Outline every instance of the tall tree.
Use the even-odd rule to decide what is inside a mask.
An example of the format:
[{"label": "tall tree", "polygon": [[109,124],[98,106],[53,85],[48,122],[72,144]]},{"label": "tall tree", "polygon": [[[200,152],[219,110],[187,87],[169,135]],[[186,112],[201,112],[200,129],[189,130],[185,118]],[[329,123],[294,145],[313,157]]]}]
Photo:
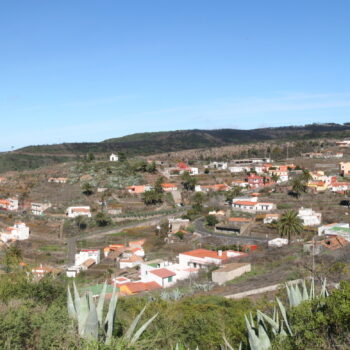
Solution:
[{"label": "tall tree", "polygon": [[311,180],[312,180],[312,177],[309,170],[307,169],[303,169],[303,173],[300,176],[301,181],[306,182],[306,183]]},{"label": "tall tree", "polygon": [[302,220],[298,217],[298,213],[294,210],[286,210],[281,216],[278,222],[277,223],[277,227],[281,237],[283,237],[287,236],[288,238],[288,244],[290,244],[291,238],[292,236],[301,234],[303,230]]},{"label": "tall tree", "polygon": [[307,187],[304,183],[300,178],[297,178],[293,180],[292,186],[292,190],[296,195],[298,199],[300,198],[301,194],[307,191]]},{"label": "tall tree", "polygon": [[194,177],[190,175],[188,171],[185,171],[182,176],[182,184],[185,189],[185,190],[192,191],[195,189],[196,182],[197,182],[195,178]]},{"label": "tall tree", "polygon": [[232,204],[232,200],[236,197],[240,196],[242,192],[242,188],[238,186],[234,186],[230,191],[226,192],[226,201],[227,201]]}]

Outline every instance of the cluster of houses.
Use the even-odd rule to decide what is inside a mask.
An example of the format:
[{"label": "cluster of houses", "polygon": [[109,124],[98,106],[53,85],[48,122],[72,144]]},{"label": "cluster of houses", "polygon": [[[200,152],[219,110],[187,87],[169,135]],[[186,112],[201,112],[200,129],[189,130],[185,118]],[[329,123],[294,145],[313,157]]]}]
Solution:
[{"label": "cluster of houses", "polygon": [[[170,287],[182,280],[185,280],[195,276],[199,271],[200,269],[209,267],[211,265],[215,265],[219,266],[232,261],[232,260],[246,255],[246,253],[239,252],[231,250],[223,251],[214,251],[203,249],[197,249],[178,254],[176,263],[159,259],[150,261],[146,261],[140,264],[140,272],[139,279],[134,281],[121,281],[117,279],[115,281],[120,291],[120,295],[130,295],[152,290]],[[224,278],[221,276],[218,283],[223,283]],[[247,270],[238,272],[244,274]],[[238,267],[232,267],[233,271]]]},{"label": "cluster of houses", "polygon": [[[130,241],[127,246],[122,244],[113,244],[108,246],[103,249],[103,259],[112,261],[123,270],[138,267],[138,274],[133,278],[122,276],[117,276],[112,279],[112,283],[118,287],[121,295],[130,295],[152,290],[170,287],[182,280],[185,280],[195,276],[202,269],[213,265],[218,266],[223,266],[223,268],[213,272],[213,281],[217,283],[221,284],[250,270],[250,264],[240,263],[233,263],[234,259],[244,257],[247,253],[231,250],[222,251],[222,250],[215,251],[204,249],[196,249],[180,253],[177,257],[177,262],[160,259],[145,261],[145,252],[143,248],[145,240]],[[67,269],[66,274],[69,277],[76,277],[80,272],[100,263],[100,249],[83,249],[75,255],[75,263]]]}]

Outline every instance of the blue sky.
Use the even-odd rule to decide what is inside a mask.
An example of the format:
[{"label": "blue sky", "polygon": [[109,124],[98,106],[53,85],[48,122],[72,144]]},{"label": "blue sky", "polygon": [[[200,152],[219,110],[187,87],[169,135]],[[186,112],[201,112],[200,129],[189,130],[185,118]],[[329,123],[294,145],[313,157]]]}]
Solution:
[{"label": "blue sky", "polygon": [[1,128],[0,151],[32,144],[47,144],[63,142],[98,141],[137,132],[197,128],[205,129],[222,128],[249,128],[320,122],[350,122],[350,31],[348,23],[350,4],[348,0],[239,1],[227,0],[137,0],[62,0],[56,1],[22,0],[0,0],[0,112]]}]

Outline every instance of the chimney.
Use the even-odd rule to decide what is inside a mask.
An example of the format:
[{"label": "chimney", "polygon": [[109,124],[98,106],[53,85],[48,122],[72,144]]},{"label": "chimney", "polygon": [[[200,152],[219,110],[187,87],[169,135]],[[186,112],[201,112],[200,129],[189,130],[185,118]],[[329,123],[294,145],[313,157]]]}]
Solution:
[{"label": "chimney", "polygon": [[222,250],[218,250],[218,256],[221,257],[222,255]]}]

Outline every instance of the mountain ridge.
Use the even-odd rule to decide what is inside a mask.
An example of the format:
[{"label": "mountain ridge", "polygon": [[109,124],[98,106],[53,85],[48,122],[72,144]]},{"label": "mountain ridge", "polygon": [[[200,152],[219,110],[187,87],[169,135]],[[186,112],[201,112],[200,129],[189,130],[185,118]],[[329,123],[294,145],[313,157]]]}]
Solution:
[{"label": "mountain ridge", "polygon": [[211,130],[197,129],[136,133],[116,138],[112,138],[97,142],[63,143],[59,144],[28,146],[13,151],[0,154],[0,171],[33,169],[40,166],[69,161],[83,157],[90,152],[106,157],[108,153],[123,152],[131,156],[147,156],[156,154],[207,148],[271,141],[296,141],[323,138],[343,138],[350,137],[350,123],[339,124],[333,123],[325,123],[323,124],[312,124],[301,126],[290,126],[261,128],[246,130],[224,128]]}]

